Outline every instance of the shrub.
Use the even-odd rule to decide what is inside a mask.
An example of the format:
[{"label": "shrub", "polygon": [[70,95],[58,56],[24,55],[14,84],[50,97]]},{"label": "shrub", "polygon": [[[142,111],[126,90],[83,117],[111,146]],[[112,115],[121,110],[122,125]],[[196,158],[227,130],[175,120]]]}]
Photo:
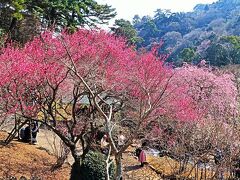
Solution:
[{"label": "shrub", "polygon": [[[80,179],[83,180],[105,180],[106,167],[105,163],[106,157],[104,154],[97,152],[90,151],[86,156],[84,160],[83,161],[81,168],[81,175]],[[115,169],[114,164],[111,164],[110,168],[109,169],[111,179],[113,179]]]}]

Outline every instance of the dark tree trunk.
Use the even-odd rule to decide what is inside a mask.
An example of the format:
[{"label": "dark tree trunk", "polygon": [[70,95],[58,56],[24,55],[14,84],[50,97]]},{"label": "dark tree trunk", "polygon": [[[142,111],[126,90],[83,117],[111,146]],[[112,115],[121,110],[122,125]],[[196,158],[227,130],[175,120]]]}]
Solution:
[{"label": "dark tree trunk", "polygon": [[116,170],[115,179],[117,180],[121,180],[122,178],[122,162],[121,155],[117,154],[119,155],[115,156],[116,166]]},{"label": "dark tree trunk", "polygon": [[17,24],[17,18],[13,17],[10,25],[8,31],[11,33],[16,26]]},{"label": "dark tree trunk", "polygon": [[79,178],[81,175],[81,157],[77,151],[76,150],[76,146],[70,148],[72,155],[74,159],[74,163],[73,163],[71,171],[71,175],[70,180],[79,180]]}]

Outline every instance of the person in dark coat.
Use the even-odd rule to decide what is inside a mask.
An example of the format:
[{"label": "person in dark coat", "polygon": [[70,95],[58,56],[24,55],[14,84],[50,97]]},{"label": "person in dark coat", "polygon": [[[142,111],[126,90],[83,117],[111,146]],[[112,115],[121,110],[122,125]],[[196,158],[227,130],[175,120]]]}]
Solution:
[{"label": "person in dark coat", "polygon": [[20,132],[20,137],[23,142],[29,142],[31,137],[30,134],[30,126],[28,126],[26,127],[21,129]]},{"label": "person in dark coat", "polygon": [[37,142],[36,137],[37,139],[37,134],[39,131],[38,123],[37,122],[33,122],[32,125],[32,142],[35,143]]},{"label": "person in dark coat", "polygon": [[216,149],[215,152],[214,161],[215,159],[215,164],[218,165],[220,164],[223,158],[223,155],[221,150],[220,149]]},{"label": "person in dark coat", "polygon": [[[38,142],[36,140],[37,134],[39,131],[38,123],[37,122],[33,122],[31,125],[21,129],[20,132],[20,137],[22,140],[22,141],[26,142],[30,142],[31,140],[31,131],[32,129],[32,142],[34,143]],[[31,127],[31,130],[30,129]]]}]

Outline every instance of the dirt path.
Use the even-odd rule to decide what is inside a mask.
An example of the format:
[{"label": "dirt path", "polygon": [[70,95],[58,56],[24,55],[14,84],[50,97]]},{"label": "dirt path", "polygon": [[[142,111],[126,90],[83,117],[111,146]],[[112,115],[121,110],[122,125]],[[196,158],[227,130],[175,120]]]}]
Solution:
[{"label": "dirt path", "polygon": [[[140,167],[140,164],[136,158],[133,154],[134,149],[131,149],[131,150],[124,153],[123,156],[122,163],[123,161],[123,170],[124,180],[158,180],[162,179],[157,175],[157,173],[147,166],[143,167]],[[49,154],[56,155],[60,153],[59,151],[60,141],[59,137],[57,136],[52,132],[48,130],[42,129],[40,129],[40,130],[37,137],[37,142],[36,146],[28,145],[27,146],[38,149],[42,149],[46,150]],[[70,153],[66,161],[68,163],[71,165],[73,163],[73,159],[71,155]],[[21,144],[20,141],[19,144]]]},{"label": "dirt path", "polygon": [[[129,151],[123,154],[123,169],[124,179],[127,180],[158,180],[160,179],[156,172],[153,171],[150,167],[146,166],[142,168],[141,166],[140,168],[140,164],[130,151]],[[41,147],[52,153],[56,154],[57,152],[57,147],[59,146],[60,142],[59,138],[50,131],[41,129],[38,135],[37,139],[38,141],[37,146]],[[73,163],[73,159],[71,155],[68,156],[67,162],[71,164]]]},{"label": "dirt path", "polygon": [[140,164],[136,158],[130,153],[124,153],[123,158],[123,163],[124,169],[123,167],[123,172],[125,179],[132,180],[161,180],[161,179],[157,174],[157,173],[152,170],[148,165],[143,166],[145,167],[140,167]]}]

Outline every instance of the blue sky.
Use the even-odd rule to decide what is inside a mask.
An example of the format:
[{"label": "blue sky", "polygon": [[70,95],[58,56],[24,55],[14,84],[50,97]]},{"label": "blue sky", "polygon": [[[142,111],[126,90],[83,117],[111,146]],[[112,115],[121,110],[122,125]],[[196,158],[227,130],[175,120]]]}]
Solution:
[{"label": "blue sky", "polygon": [[134,15],[137,14],[141,16],[146,15],[153,15],[153,12],[157,9],[171,9],[172,12],[185,12],[192,11],[194,6],[201,3],[203,4],[207,4],[218,1],[216,0],[95,0],[99,3],[104,4],[108,4],[115,8],[118,14],[116,18],[118,19],[123,18],[131,21]]}]

